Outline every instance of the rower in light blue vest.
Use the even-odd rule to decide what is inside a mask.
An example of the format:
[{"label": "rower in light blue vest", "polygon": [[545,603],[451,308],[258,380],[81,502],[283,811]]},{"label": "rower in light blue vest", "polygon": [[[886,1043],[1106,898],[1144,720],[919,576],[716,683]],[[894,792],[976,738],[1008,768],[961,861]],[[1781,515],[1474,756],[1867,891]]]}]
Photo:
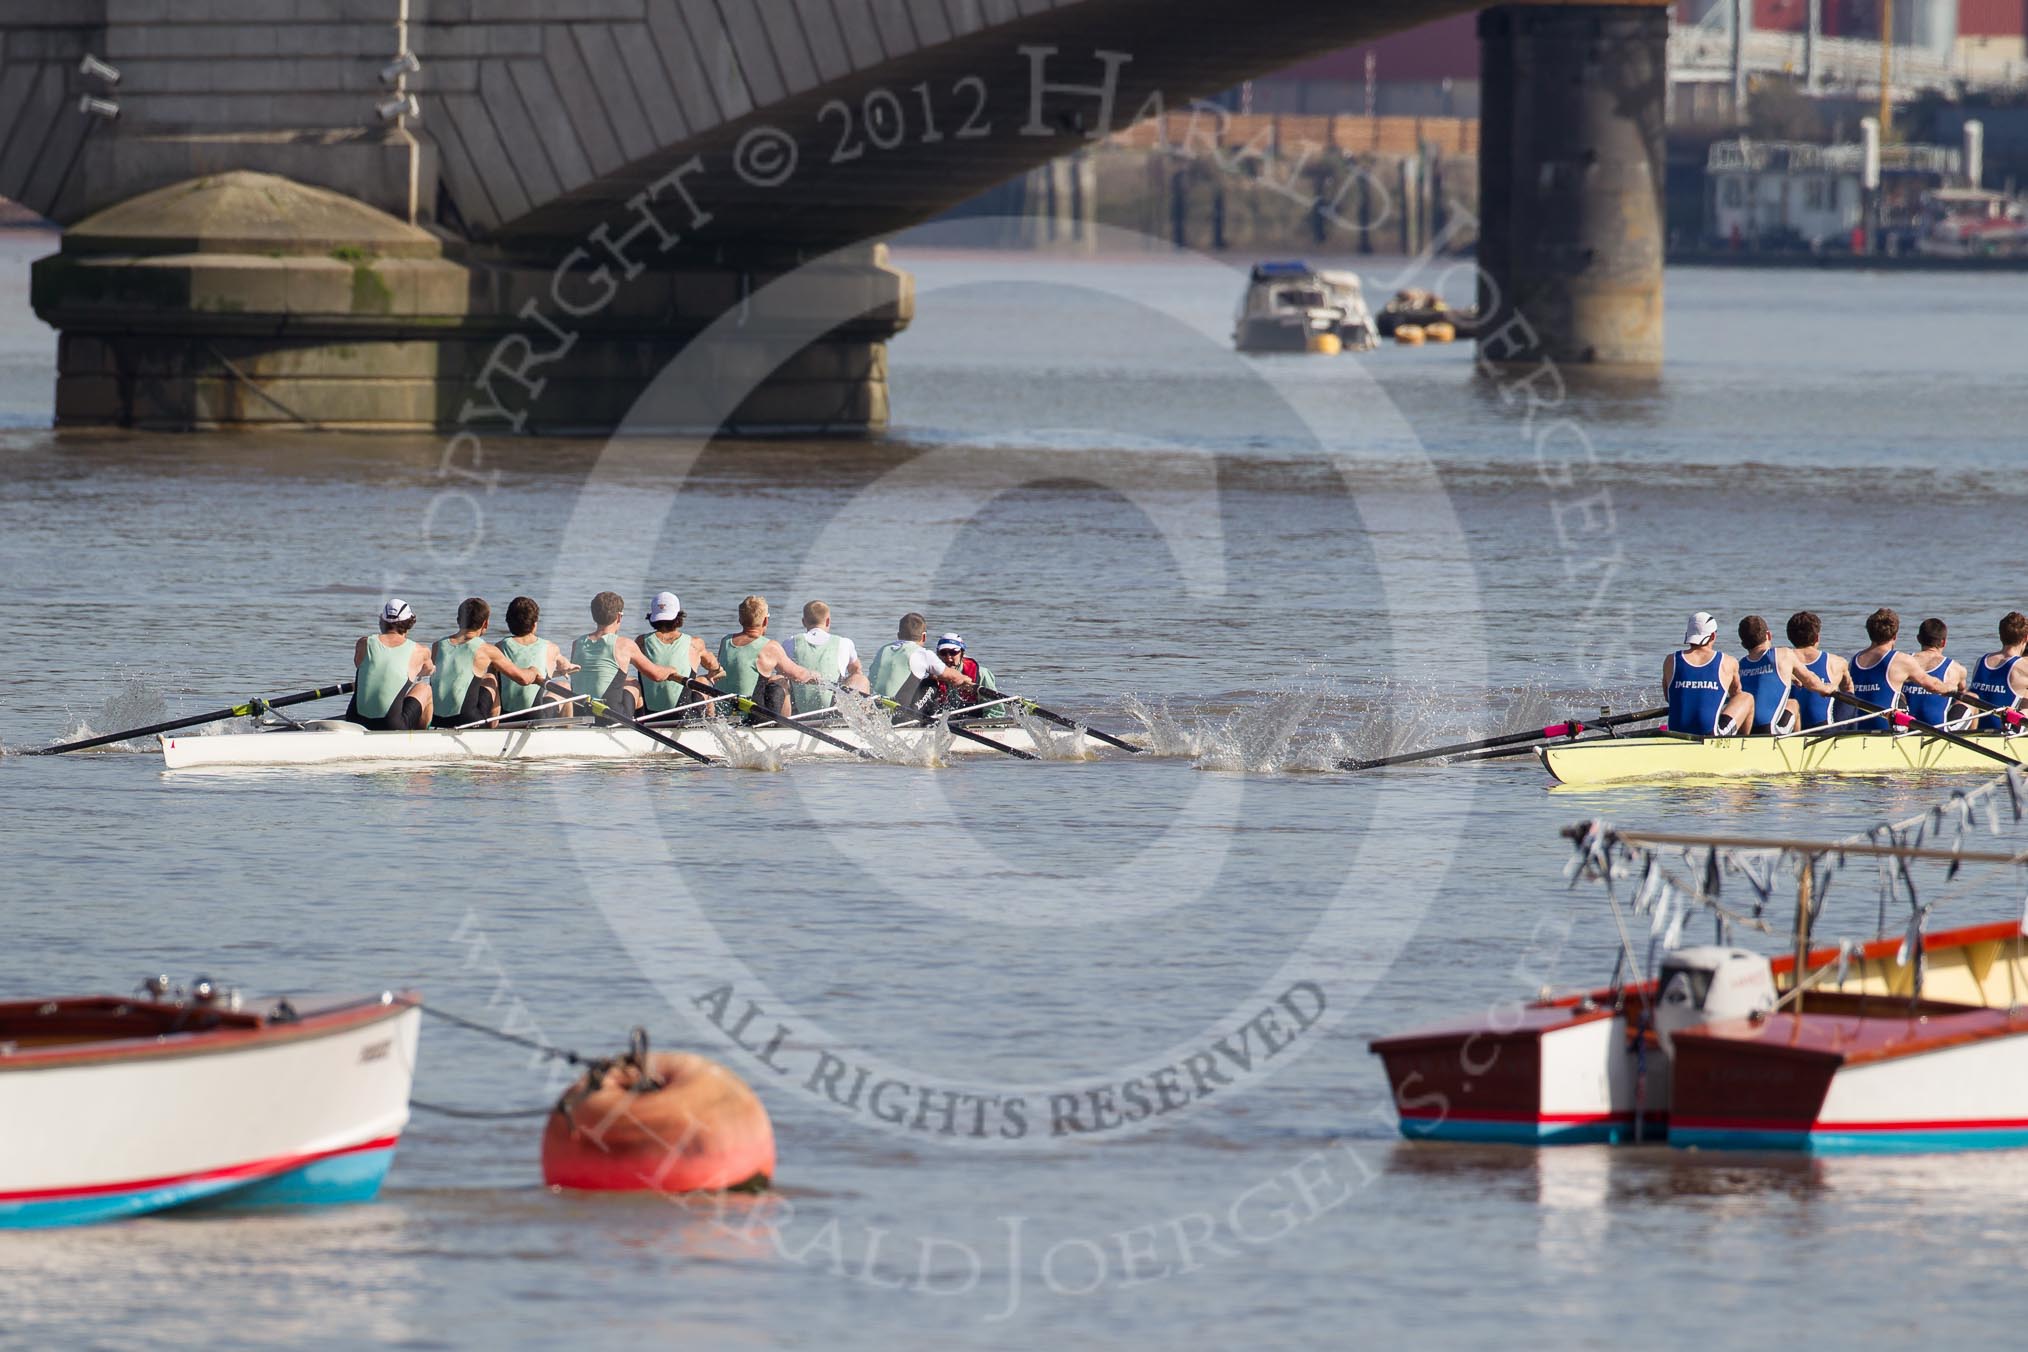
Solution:
[{"label": "rower in light blue vest", "polygon": [[[1849,683],[1852,696],[1869,704],[1884,708],[1898,707],[1904,690],[1913,687],[1924,693],[1947,695],[1955,690],[1925,670],[1915,657],[1895,650],[1899,626],[1898,613],[1882,606],[1869,616],[1865,624],[1871,644],[1849,660]],[[1869,717],[1855,725],[1858,730],[1873,732],[1893,730],[1894,724],[1886,717]]]},{"label": "rower in light blue vest", "polygon": [[[2028,663],[2023,662],[2023,655],[2028,652],[2028,616],[2013,610],[1999,624],[2000,650],[1986,655],[1973,665],[1967,680],[1968,692],[1985,703],[2007,709],[2015,709],[2028,702]],[[1976,725],[1980,731],[2010,731],[2008,722],[1999,715],[1986,715]]]},{"label": "rower in light blue vest", "polygon": [[1689,618],[1681,650],[1664,658],[1663,687],[1668,709],[1668,730],[1701,736],[1730,735],[1751,723],[1754,700],[1741,687],[1737,661],[1717,648],[1717,622],[1708,612],[1698,611]]},{"label": "rower in light blue vest", "polygon": [[870,686],[852,639],[831,633],[831,613],[827,603],[813,599],[802,608],[804,631],[794,637],[788,650],[794,661],[818,675],[823,683],[798,685],[792,688],[793,711],[800,714],[834,706],[835,701],[834,686],[841,686],[861,694],[868,693]]}]

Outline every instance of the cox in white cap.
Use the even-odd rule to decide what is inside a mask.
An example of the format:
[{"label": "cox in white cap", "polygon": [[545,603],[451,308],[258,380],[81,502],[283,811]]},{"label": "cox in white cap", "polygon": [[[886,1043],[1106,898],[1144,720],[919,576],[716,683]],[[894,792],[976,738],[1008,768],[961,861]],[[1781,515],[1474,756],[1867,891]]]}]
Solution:
[{"label": "cox in white cap", "polygon": [[414,612],[405,600],[395,598],[387,601],[380,614],[380,621],[385,624],[395,624],[414,619]]},{"label": "cox in white cap", "polygon": [[1685,646],[1697,646],[1716,639],[1718,629],[1717,621],[1709,612],[1699,611],[1691,615],[1686,625],[1684,640]]},{"label": "cox in white cap", "polygon": [[648,618],[651,624],[675,621],[682,612],[680,601],[676,593],[669,591],[663,591],[656,594],[649,607]]},{"label": "cox in white cap", "polygon": [[939,652],[955,650],[961,652],[966,651],[966,644],[963,638],[955,632],[946,632],[939,637],[935,644],[935,651]]}]

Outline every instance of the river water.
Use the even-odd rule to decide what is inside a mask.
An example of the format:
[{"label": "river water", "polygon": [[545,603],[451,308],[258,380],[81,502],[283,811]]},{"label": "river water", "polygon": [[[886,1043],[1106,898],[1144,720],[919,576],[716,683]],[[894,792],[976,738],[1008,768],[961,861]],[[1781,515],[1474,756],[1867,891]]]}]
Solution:
[{"label": "river water", "polygon": [[[1633,823],[1845,833],[1943,797],[1947,782],[1552,791],[1529,759],[1350,776],[1333,759],[1653,702],[1652,675],[1690,610],[1822,613],[1832,645],[1852,650],[1874,605],[1949,618],[1968,657],[2021,595],[2017,537],[2028,277],[1672,272],[1669,370],[1659,381],[1476,380],[1464,346],[1247,362],[1223,342],[1240,274],[1208,260],[911,253],[920,317],[891,350],[896,428],[877,444],[622,445],[491,440],[473,473],[446,472],[436,439],[52,435],[52,337],[27,315],[26,264],[48,241],[0,234],[0,633],[0,743],[11,750],[340,679],[382,596],[410,598],[433,636],[464,594],[537,596],[552,638],[579,632],[589,590],[680,591],[699,631],[716,638],[746,592],[768,594],[784,627],[811,595],[868,651],[907,608],[964,633],[1007,687],[1154,742],[1162,754],[1046,763],[543,766],[168,774],[146,750],[0,762],[7,923],[0,988],[18,995],[125,989],[147,972],[210,973],[264,992],[418,987],[443,1008],[595,1053],[619,1049],[630,1025],[725,1060],[759,1088],[780,1135],[779,1192],[720,1204],[551,1196],[535,1170],[539,1122],[415,1118],[380,1202],[321,1214],[124,1225],[0,1238],[0,1322],[24,1340],[830,1346],[1481,1344],[1690,1344],[1741,1327],[1873,1344],[1989,1337],[2017,1285],[2028,1155],[1814,1162],[1654,1151],[1457,1149],[1398,1144],[1368,1037],[1607,975],[1616,940],[1598,897],[1563,890],[1558,827],[1599,812]],[[416,1097],[471,1109],[540,1106],[558,1083],[520,1051],[426,1022]],[[811,1074],[825,1057],[895,1083],[886,1120]],[[1191,1084],[1191,1057],[1217,1071],[1160,1116],[1128,1122],[1129,1082]],[[744,1042],[787,1028],[778,1074],[706,1015],[759,1006]],[[1408,265],[1363,259],[1369,290],[1384,296]],[[1996,896],[1965,919],[2014,914],[2019,897]],[[1240,1032],[1275,1007],[1282,1039]],[[933,1104],[966,1093],[955,1128]]]}]

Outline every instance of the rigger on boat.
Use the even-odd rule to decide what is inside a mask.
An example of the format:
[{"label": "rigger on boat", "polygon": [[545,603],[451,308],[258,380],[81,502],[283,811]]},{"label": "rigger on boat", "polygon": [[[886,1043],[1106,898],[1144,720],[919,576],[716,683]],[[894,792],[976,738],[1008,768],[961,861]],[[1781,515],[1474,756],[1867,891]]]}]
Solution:
[{"label": "rigger on boat", "polygon": [[[1377,1039],[1404,1136],[1411,1139],[1542,1144],[1660,1142],[1682,1147],[1797,1150],[1821,1153],[1927,1151],[2028,1146],[2028,921],[2018,900],[2028,883],[2028,851],[1978,849],[1973,832],[2022,822],[2028,779],[2011,769],[2005,778],[1916,817],[1840,841],[1814,841],[1630,831],[1593,821],[1571,828],[1573,881],[1602,883],[1621,944],[1613,979],[1597,989],[1541,997],[1518,1012]],[[1904,929],[1817,946],[1831,880],[1854,869],[1878,875],[1880,915],[1904,919]],[[2013,868],[2007,920],[1930,932],[1932,910],[1954,897],[1940,889],[1968,865]],[[1682,946],[1687,923],[1710,916],[1718,933],[1711,945]],[[1732,942],[1745,931],[1783,939],[1786,952],[1770,955]],[[1779,880],[1788,872],[1797,878],[1792,912]]]}]

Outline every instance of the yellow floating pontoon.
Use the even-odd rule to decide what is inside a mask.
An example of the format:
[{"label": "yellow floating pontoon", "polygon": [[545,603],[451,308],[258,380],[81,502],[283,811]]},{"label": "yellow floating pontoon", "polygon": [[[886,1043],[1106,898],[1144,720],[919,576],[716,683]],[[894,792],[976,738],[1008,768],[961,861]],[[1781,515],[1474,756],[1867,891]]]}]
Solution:
[{"label": "yellow floating pontoon", "polygon": [[[1749,778],[1797,774],[1885,774],[1919,772],[1999,772],[2005,767],[1992,757],[1939,737],[1913,732],[1903,734],[1840,732],[1812,735],[1693,738],[1686,736],[1633,736],[1549,745],[1536,749],[1542,764],[1561,785],[1584,786],[1691,777]],[[2028,737],[1979,732],[1964,737],[2011,760],[2028,765]]]}]

